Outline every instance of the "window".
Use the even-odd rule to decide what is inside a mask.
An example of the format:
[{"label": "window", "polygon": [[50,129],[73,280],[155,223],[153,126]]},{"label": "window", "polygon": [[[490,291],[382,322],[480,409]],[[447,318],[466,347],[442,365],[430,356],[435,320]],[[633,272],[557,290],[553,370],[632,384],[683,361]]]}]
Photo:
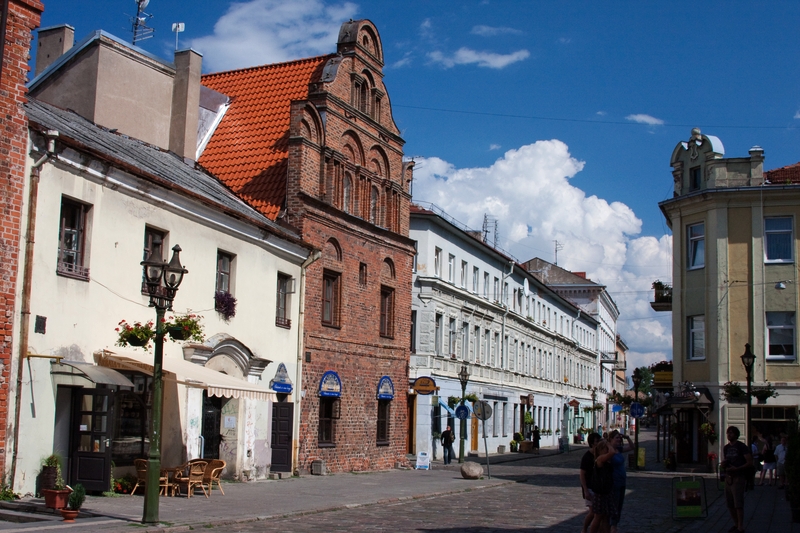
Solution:
[{"label": "window", "polygon": [[690,190],[696,190],[700,189],[701,185],[701,167],[697,166],[699,167],[694,167],[689,169],[690,181]]},{"label": "window", "polygon": [[479,281],[480,271],[478,267],[473,267],[473,287],[472,291],[474,294],[478,294],[479,290]]},{"label": "window", "polygon": [[462,261],[461,264],[461,287],[465,289],[466,289],[467,284],[468,268],[468,264],[466,261]]},{"label": "window", "polygon": [[455,355],[456,351],[456,318],[449,318],[448,345],[448,350],[447,352],[451,357]]},{"label": "window", "polygon": [[416,342],[417,320],[417,312],[412,310],[411,315],[410,348],[410,353],[416,353]]},{"label": "window", "polygon": [[786,361],[795,359],[795,312],[767,312],[766,317],[768,336],[768,343],[767,360],[782,360]]},{"label": "window", "polygon": [[216,291],[218,292],[231,293],[231,275],[234,256],[218,250],[217,257],[216,282]]},{"label": "window", "polygon": [[343,210],[347,213],[351,213],[351,198],[352,182],[349,174],[346,174],[343,181]]},{"label": "window", "polygon": [[380,335],[384,337],[393,337],[393,316],[394,312],[393,308],[394,302],[394,290],[391,288],[382,286],[381,288],[380,325]]},{"label": "window", "polygon": [[370,207],[370,220],[373,224],[378,225],[378,195],[379,195],[377,187],[373,186],[371,190]]},{"label": "window", "polygon": [[414,240],[414,253],[412,263],[412,273],[416,273],[417,272],[418,260],[418,242]]},{"label": "window", "polygon": [[292,285],[293,279],[286,274],[278,273],[277,284],[276,322],[276,326],[287,328],[291,327],[290,311],[289,306],[289,296],[293,291]]},{"label": "window", "polygon": [[84,265],[87,263],[85,255],[85,230],[89,206],[62,197],[60,220],[57,274],[85,280],[89,280],[89,269]]},{"label": "window", "polygon": [[790,217],[773,217],[764,219],[765,235],[765,260],[768,262],[793,262],[793,237],[792,232],[793,219]]},{"label": "window", "polygon": [[442,268],[442,251],[439,247],[435,248],[434,261],[434,265],[435,271],[434,273],[436,277],[441,278]]},{"label": "window", "polygon": [[495,302],[499,301],[500,295],[500,291],[499,278],[495,277],[494,280],[494,284],[493,288],[494,288],[493,298]]},{"label": "window", "polygon": [[461,356],[462,360],[467,361],[468,357],[469,339],[469,325],[466,321],[462,323],[461,338]]},{"label": "window", "polygon": [[688,324],[689,334],[688,339],[689,343],[688,347],[687,356],[687,360],[700,360],[705,359],[705,341],[704,318],[705,317],[702,315],[688,317]]},{"label": "window", "polygon": [[435,319],[434,352],[437,355],[442,355],[442,337],[443,315],[437,314]]},{"label": "window", "polygon": [[320,445],[334,446],[335,442],[335,422],[338,409],[338,398],[330,397],[320,397],[319,414],[319,420],[318,439]]},{"label": "window", "polygon": [[359,266],[359,283],[362,287],[367,285],[367,264],[365,263],[360,263]]},{"label": "window", "polygon": [[489,284],[490,276],[488,272],[484,272],[484,277],[483,275],[484,283],[484,290],[483,294],[484,298],[488,299],[489,297]]},{"label": "window", "polygon": [[378,400],[377,425],[377,433],[376,444],[380,446],[385,446],[389,445],[389,430],[390,410],[391,400]]},{"label": "window", "polygon": [[322,325],[339,327],[340,280],[341,274],[325,270],[323,274],[323,291],[322,314]]},{"label": "window", "polygon": [[451,283],[455,283],[455,256],[449,253],[448,258],[448,281]]},{"label": "window", "polygon": [[689,225],[687,228],[688,250],[688,269],[704,268],[704,223]]},{"label": "window", "polygon": [[483,351],[483,358],[482,362],[485,364],[488,364],[490,360],[491,346],[491,337],[490,330],[486,329],[484,332],[483,344],[484,342]]},{"label": "window", "polygon": [[471,359],[473,362],[480,363],[480,326],[475,326],[474,329],[472,343],[472,355]]}]

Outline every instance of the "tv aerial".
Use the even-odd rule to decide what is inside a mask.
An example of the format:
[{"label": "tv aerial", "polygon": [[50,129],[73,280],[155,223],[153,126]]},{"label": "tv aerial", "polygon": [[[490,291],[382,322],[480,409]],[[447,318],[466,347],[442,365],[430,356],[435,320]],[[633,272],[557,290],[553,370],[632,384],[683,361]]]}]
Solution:
[{"label": "tv aerial", "polygon": [[134,0],[137,6],[137,15],[131,18],[133,37],[132,44],[136,45],[138,41],[144,40],[153,37],[154,29],[148,26],[147,23],[154,15],[146,13],[144,11],[149,4],[150,0]]},{"label": "tv aerial", "polygon": [[172,26],[172,30],[175,34],[175,51],[179,50],[178,49],[178,39],[179,33],[184,32],[185,30],[185,24],[181,22],[177,23],[173,23]]}]

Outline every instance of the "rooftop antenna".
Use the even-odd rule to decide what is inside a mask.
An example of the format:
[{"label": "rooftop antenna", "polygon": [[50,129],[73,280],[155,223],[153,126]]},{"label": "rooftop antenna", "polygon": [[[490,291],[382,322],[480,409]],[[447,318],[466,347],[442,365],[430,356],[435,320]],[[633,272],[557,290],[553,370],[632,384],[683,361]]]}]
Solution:
[{"label": "rooftop antenna", "polygon": [[495,248],[497,248],[499,240],[498,227],[498,220],[495,218],[485,213],[482,227],[483,241],[484,243],[489,244],[489,236],[490,230],[493,237],[493,242],[490,244]]},{"label": "rooftop antenna", "polygon": [[181,22],[177,23],[173,23],[172,26],[172,30],[175,34],[175,51],[179,50],[178,49],[178,39],[179,33],[183,32],[185,29],[185,24]]},{"label": "rooftop antenna", "polygon": [[133,37],[132,44],[135,45],[139,41],[153,37],[154,29],[147,26],[147,22],[153,15],[144,12],[144,10],[148,5],[150,0],[134,0],[137,6],[137,13],[135,17],[131,17]]},{"label": "rooftop antenna", "polygon": [[557,266],[558,265],[558,261],[557,257],[558,255],[558,251],[562,250],[564,248],[564,244],[556,240],[554,240],[555,256],[555,263],[553,263]]}]

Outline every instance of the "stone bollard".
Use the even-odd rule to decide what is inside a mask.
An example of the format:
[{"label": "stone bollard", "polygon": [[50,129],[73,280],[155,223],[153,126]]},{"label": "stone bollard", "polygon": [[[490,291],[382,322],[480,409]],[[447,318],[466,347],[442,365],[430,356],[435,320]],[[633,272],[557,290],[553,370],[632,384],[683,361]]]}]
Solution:
[{"label": "stone bollard", "polygon": [[469,461],[462,464],[461,469],[461,474],[464,479],[480,479],[483,475],[483,466],[476,462],[471,462]]}]

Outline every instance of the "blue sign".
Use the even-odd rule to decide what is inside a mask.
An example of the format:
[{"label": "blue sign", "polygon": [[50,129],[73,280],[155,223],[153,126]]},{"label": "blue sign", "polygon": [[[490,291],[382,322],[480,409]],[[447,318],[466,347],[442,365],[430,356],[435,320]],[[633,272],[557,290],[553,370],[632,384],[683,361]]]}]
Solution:
[{"label": "blue sign", "polygon": [[270,382],[270,386],[275,392],[289,394],[293,391],[292,383],[289,377],[288,372],[284,363],[280,363],[278,367],[274,378]]},{"label": "blue sign", "polygon": [[622,406],[618,404],[613,404],[611,409],[613,413],[621,412],[622,410]]},{"label": "blue sign", "polygon": [[469,418],[469,408],[465,405],[458,405],[455,410],[455,417],[461,420],[465,420]]},{"label": "blue sign", "polygon": [[380,380],[378,384],[377,395],[377,399],[382,400],[392,400],[394,397],[394,387],[391,378],[388,376],[383,376]]},{"label": "blue sign", "polygon": [[320,381],[319,391],[319,395],[325,397],[341,397],[342,385],[339,375],[334,371],[326,371],[323,375]]},{"label": "blue sign", "polygon": [[630,409],[631,416],[635,418],[641,418],[644,414],[644,408],[641,404],[637,402],[632,402]]}]

